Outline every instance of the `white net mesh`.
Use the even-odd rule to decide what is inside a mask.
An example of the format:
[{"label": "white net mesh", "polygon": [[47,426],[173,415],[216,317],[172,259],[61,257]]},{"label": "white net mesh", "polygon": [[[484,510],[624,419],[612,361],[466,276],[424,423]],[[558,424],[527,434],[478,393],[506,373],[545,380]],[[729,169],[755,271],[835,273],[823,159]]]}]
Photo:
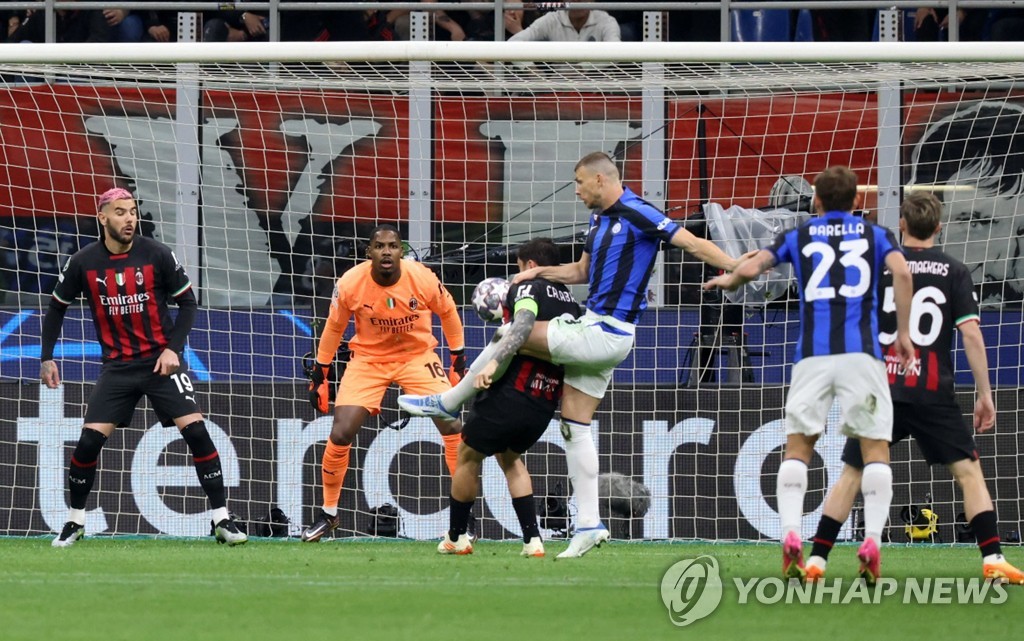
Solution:
[{"label": "white net mesh", "polygon": [[[120,48],[18,50],[0,63],[0,185],[0,533],[23,535],[57,531],[65,519],[66,468],[100,359],[87,309],[71,308],[56,355],[66,384],[58,391],[38,387],[40,322],[58,273],[67,256],[96,238],[95,195],[115,184],[131,189],[140,204],[144,233],[170,245],[191,274],[202,306],[185,355],[225,466],[230,509],[254,526],[276,506],[292,521],[292,535],[320,503],[319,462],[331,419],[316,417],[307,402],[299,358],[313,347],[314,320],[323,318],[335,277],[362,258],[366,231],[383,221],[399,224],[416,258],[432,266],[462,304],[480,279],[510,273],[509,248],[531,236],[556,236],[574,256],[581,250],[588,214],[573,192],[573,165],[585,153],[602,149],[617,158],[632,189],[726,247],[761,247],[809,206],[799,190],[772,189],[782,176],[810,180],[826,165],[849,164],[866,187],[864,207],[893,227],[900,194],[911,188],[937,191],[947,210],[942,247],[971,267],[978,288],[999,416],[996,433],[977,438],[1004,535],[1021,530],[1019,396],[1021,351],[1020,198],[1024,173],[1023,64],[997,61],[1014,53],[960,48],[948,55],[973,62],[904,61],[853,45],[845,62],[796,62],[769,62],[779,49],[734,49],[602,48],[599,54],[544,47],[381,46],[366,55],[304,43],[299,52],[279,47],[188,50],[152,45],[147,62],[125,60]],[[635,351],[620,367],[597,416],[602,472],[618,472],[648,486],[650,501],[609,503],[617,537],[754,539],[778,536],[773,483],[783,438],[780,419],[798,323],[790,288],[778,278],[768,304],[755,292],[742,306],[699,292],[707,273],[699,263],[668,250],[652,282],[652,307],[641,320]],[[129,428],[119,430],[103,450],[86,529],[92,533],[202,535],[209,529],[207,506],[182,442],[142,404]],[[448,480],[437,432],[427,420],[402,421],[390,391],[380,420],[368,421],[358,436],[342,496],[342,535],[372,533],[376,507],[397,505],[403,536],[432,539],[446,529]],[[895,449],[894,537],[903,537],[899,508],[929,501],[939,514],[942,540],[955,541],[961,498],[944,469],[929,470],[906,444]],[[527,457],[537,497],[548,498],[547,534],[566,526],[559,511],[569,494],[559,432],[553,427]],[[484,537],[510,537],[519,533],[500,470],[488,461],[477,511]],[[806,530],[819,513],[826,483],[837,476],[842,441],[831,424],[812,471]],[[466,305],[466,342],[473,357],[491,334]],[[958,384],[970,385],[969,368],[957,352]],[[879,90],[897,92],[895,104],[879,98]]]}]

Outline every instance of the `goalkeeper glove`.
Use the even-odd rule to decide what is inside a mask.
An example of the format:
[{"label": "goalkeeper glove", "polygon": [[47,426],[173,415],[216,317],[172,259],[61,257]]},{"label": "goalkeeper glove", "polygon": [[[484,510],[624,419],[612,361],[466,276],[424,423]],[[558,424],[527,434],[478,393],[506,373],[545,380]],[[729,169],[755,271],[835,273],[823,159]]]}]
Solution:
[{"label": "goalkeeper glove", "polygon": [[450,352],[451,364],[448,374],[448,378],[452,386],[457,385],[465,375],[467,370],[467,360],[464,349],[454,350]]},{"label": "goalkeeper glove", "polygon": [[310,382],[308,388],[310,402],[313,407],[320,412],[326,414],[330,412],[329,405],[335,401],[335,391],[331,381],[331,365],[324,365],[317,362],[313,366],[309,374],[310,378]]}]

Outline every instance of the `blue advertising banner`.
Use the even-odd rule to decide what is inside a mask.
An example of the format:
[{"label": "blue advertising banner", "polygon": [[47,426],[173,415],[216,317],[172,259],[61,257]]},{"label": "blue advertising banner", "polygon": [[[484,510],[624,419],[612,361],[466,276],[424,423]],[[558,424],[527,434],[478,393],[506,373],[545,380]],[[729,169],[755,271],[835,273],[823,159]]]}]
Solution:
[{"label": "blue advertising banner", "polygon": [[[184,355],[194,379],[203,382],[266,382],[302,379],[301,356],[314,349],[312,321],[309,309],[265,309],[243,311],[200,309]],[[649,310],[640,321],[633,353],[615,370],[615,385],[654,384],[690,384],[695,363],[699,363],[700,325],[696,307]],[[731,355],[729,346],[704,347],[714,381],[730,381],[729,361],[730,355],[744,368],[744,383],[773,385],[787,383],[799,323],[795,313],[771,309],[746,319],[741,349]],[[39,340],[43,311],[0,309],[0,379],[37,380],[38,374]],[[993,385],[1013,388],[1021,384],[1021,364],[1024,360],[1024,315],[1019,309],[982,312],[982,328],[986,342]],[[100,353],[91,321],[83,308],[69,309],[55,357],[61,362],[62,378],[68,381],[92,381],[99,375]],[[484,325],[471,311],[463,314],[469,356],[473,359],[494,331],[494,325]],[[971,385],[970,371],[962,350],[956,350],[957,384]]]}]

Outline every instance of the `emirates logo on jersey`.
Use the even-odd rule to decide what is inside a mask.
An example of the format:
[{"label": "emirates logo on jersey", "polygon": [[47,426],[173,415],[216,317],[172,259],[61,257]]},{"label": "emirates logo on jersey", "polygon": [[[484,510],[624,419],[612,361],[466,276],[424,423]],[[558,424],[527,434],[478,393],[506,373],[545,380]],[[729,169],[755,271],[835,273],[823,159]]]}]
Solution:
[{"label": "emirates logo on jersey", "polygon": [[409,301],[409,306],[410,310],[416,310],[418,307],[418,301],[415,297],[411,297]]}]

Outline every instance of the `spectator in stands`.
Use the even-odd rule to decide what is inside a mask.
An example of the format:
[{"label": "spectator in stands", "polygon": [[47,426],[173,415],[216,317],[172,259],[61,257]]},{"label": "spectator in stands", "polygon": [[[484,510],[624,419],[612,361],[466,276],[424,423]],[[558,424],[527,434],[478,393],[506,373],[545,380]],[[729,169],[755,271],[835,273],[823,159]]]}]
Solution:
[{"label": "spectator in stands", "polygon": [[[396,31],[396,20],[406,13],[405,11],[364,10],[355,12],[347,11],[325,11],[323,17],[330,41],[365,41],[394,40],[398,39]],[[362,19],[355,19],[355,15]]]},{"label": "spectator in stands", "polygon": [[177,11],[165,10],[142,10],[137,12],[141,19],[143,30],[142,40],[149,42],[177,42],[178,29],[177,24]]},{"label": "spectator in stands", "polygon": [[[465,29],[471,21],[467,11],[454,11],[450,13],[440,10],[429,11],[431,21],[434,26],[430,38],[440,41],[463,41],[469,38]],[[400,40],[411,40],[409,11],[395,11],[391,12],[397,35]],[[424,3],[435,3],[439,0],[419,0]]]},{"label": "spectator in stands", "polygon": [[[435,27],[433,38],[440,41],[462,41],[466,40],[467,36],[460,21],[466,21],[465,12],[456,12],[454,17],[442,10],[431,12],[432,17]],[[436,3],[438,0],[421,0],[425,3]],[[457,16],[459,20],[455,20]]]},{"label": "spectator in stands", "polygon": [[[923,7],[916,10],[914,26],[916,41],[945,41],[949,39],[948,29],[950,20],[948,8],[927,8]],[[958,37],[959,41],[980,41],[983,37],[983,32],[988,16],[988,10],[973,10],[957,9]]]},{"label": "spectator in stands", "polygon": [[[266,41],[270,40],[271,22],[267,12],[235,11],[208,11],[204,15],[203,40],[209,42],[227,42]],[[345,25],[346,21],[358,23],[353,17],[361,12],[333,11],[287,11],[287,2],[283,0],[280,4],[278,37],[280,41],[296,42],[325,40],[329,38],[326,21],[333,18],[339,25]]]},{"label": "spectator in stands", "polygon": [[1024,40],[1024,9],[1001,9],[997,10],[992,10],[992,18],[990,39],[994,41],[1019,41]]},{"label": "spectator in stands", "polygon": [[619,25],[607,12],[596,10],[573,9],[570,4],[570,8],[544,14],[525,29],[513,35],[509,40],[514,41],[566,41],[589,42],[615,42],[621,40]]},{"label": "spectator in stands", "polygon": [[203,33],[202,41],[207,42],[230,42],[263,41],[268,40],[269,24],[269,19],[265,14],[246,11],[229,10],[223,11],[206,12],[204,16]]},{"label": "spectator in stands", "polygon": [[[142,35],[142,21],[125,9],[84,10],[72,9],[55,11],[56,19],[55,41],[66,43],[107,42],[138,42]],[[9,17],[7,42],[32,42],[41,43],[46,41],[45,12],[38,10],[27,10],[19,12],[15,12]]]},{"label": "spectator in stands", "polygon": [[[465,28],[467,40],[480,41],[495,41],[493,12],[471,10],[466,12],[469,17],[469,21]],[[521,32],[535,20],[537,12],[518,9],[512,10],[508,9],[503,12],[504,34],[503,40],[508,40],[515,34]]]}]

